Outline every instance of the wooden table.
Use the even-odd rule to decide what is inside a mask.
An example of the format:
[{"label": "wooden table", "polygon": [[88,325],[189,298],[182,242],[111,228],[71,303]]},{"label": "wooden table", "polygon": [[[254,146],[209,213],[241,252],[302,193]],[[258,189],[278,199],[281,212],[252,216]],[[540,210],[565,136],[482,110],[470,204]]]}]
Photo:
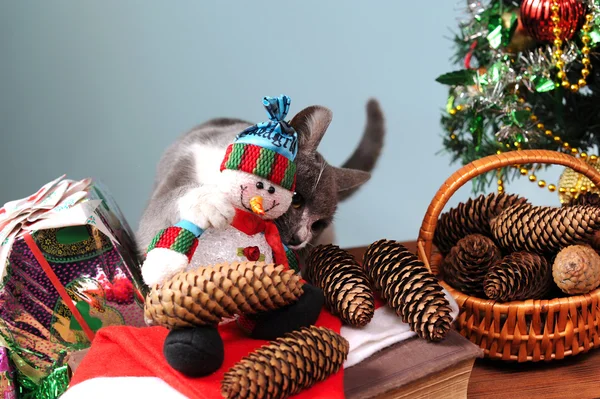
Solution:
[{"label": "wooden table", "polygon": [[[477,359],[469,381],[468,399],[528,399],[532,398],[555,399],[571,398],[582,399],[595,399],[600,398],[600,350],[594,350],[589,353],[562,360],[545,363],[530,363],[516,364],[484,359]],[[365,248],[350,248],[351,253],[361,261]],[[410,250],[416,252],[416,241],[403,243]]]}]

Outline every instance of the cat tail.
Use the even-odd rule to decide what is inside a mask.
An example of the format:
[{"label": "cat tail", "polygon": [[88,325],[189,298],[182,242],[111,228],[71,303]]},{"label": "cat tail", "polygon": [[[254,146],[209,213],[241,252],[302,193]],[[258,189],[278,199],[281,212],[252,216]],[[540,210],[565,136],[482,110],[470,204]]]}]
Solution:
[{"label": "cat tail", "polygon": [[[384,144],[385,128],[385,119],[378,100],[372,98],[368,102],[366,106],[367,119],[365,128],[360,142],[352,154],[341,167],[345,168],[354,169],[370,172],[374,169],[379,158]],[[355,193],[361,187],[358,187],[348,190],[339,193],[339,199],[342,200],[346,199]]]}]

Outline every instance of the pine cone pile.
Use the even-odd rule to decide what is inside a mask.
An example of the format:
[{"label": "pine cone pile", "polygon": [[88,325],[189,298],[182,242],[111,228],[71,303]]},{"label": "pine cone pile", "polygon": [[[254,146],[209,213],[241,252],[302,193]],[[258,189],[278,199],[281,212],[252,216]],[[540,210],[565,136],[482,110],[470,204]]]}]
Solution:
[{"label": "pine cone pile", "polygon": [[[600,251],[600,194],[588,192],[580,195],[561,207],[533,206],[521,197],[504,194],[491,194],[486,197],[480,196],[461,204],[442,215],[438,222],[434,236],[434,243],[445,256],[441,266],[442,277],[451,286],[468,295],[503,301],[546,298],[557,287],[570,294],[585,293],[600,286],[600,255],[596,272],[596,255],[592,255],[593,250]],[[586,249],[567,249],[584,243]]]},{"label": "pine cone pile", "polygon": [[480,234],[472,234],[461,239],[451,250],[449,254],[445,257],[443,267],[443,279],[448,283],[462,292],[471,295],[480,297],[484,296],[483,281],[490,267],[501,258],[501,252],[491,239]]},{"label": "pine cone pile", "polygon": [[552,275],[551,270],[546,259],[534,253],[522,252],[515,252],[503,258],[502,261],[492,266],[485,277],[484,284],[484,291],[488,298],[498,300],[502,302],[524,300],[534,298],[540,298],[547,294],[552,288]]},{"label": "pine cone pile", "polygon": [[349,350],[349,343],[342,337],[333,331],[323,327],[312,326],[288,334],[255,351],[236,364],[225,373],[221,386],[221,393],[226,398],[270,399],[283,398],[296,394],[329,377],[340,369],[347,357]]},{"label": "pine cone pile", "polygon": [[253,314],[283,307],[296,301],[303,293],[301,279],[291,270],[284,270],[284,266],[277,266],[260,262],[235,262],[230,264],[221,264],[210,267],[202,267],[193,271],[179,273],[163,285],[152,288],[146,299],[145,306],[145,317],[148,324],[158,325],[170,328],[217,324],[223,319],[238,314]]},{"label": "pine cone pile", "polygon": [[351,254],[333,245],[319,246],[312,251],[306,265],[305,276],[308,281],[322,289],[325,296],[327,308],[334,314],[339,316],[344,323],[355,326],[364,326],[373,318],[375,308],[373,292],[370,286],[368,278],[363,269]]},{"label": "pine cone pile", "polygon": [[481,195],[475,199],[470,199],[447,212],[442,214],[437,224],[433,242],[441,253],[447,254],[453,246],[462,238],[470,234],[480,234],[489,235],[491,220],[508,207],[526,203],[526,199],[515,195],[510,195],[505,193],[497,194],[492,193],[487,196]]},{"label": "pine cone pile", "polygon": [[600,285],[600,256],[595,250],[588,246],[580,245],[573,245],[565,248],[559,252],[554,261],[552,268],[552,273],[554,281],[559,288],[564,292],[568,294],[583,294],[592,291]]},{"label": "pine cone pile", "polygon": [[365,252],[363,264],[375,288],[391,308],[421,337],[430,341],[438,341],[444,338],[450,329],[452,321],[450,305],[444,294],[443,290],[437,279],[416,256],[399,243],[391,240],[380,240],[370,245]]},{"label": "pine cone pile", "polygon": [[496,241],[503,248],[514,252],[519,251],[528,251],[540,254],[548,254],[557,253],[563,247],[589,240],[600,227],[600,208],[589,206],[573,206],[557,208],[551,207],[533,206],[526,203],[508,208],[492,221],[492,232]]}]

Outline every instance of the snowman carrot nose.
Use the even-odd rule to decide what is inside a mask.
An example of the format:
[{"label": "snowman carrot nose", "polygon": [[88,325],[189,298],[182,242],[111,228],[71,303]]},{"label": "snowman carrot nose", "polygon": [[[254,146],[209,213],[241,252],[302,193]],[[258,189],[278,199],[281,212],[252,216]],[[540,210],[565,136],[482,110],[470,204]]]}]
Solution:
[{"label": "snowman carrot nose", "polygon": [[254,196],[249,200],[251,210],[256,214],[261,216],[265,214],[263,207],[263,198],[260,196]]}]

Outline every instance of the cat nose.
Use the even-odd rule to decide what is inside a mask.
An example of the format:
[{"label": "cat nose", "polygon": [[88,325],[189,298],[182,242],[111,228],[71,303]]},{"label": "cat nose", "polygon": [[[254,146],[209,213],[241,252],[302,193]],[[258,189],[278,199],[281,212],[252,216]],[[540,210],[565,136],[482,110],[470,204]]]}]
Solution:
[{"label": "cat nose", "polygon": [[298,245],[302,243],[301,239],[295,234],[293,234],[288,244],[294,246]]}]

